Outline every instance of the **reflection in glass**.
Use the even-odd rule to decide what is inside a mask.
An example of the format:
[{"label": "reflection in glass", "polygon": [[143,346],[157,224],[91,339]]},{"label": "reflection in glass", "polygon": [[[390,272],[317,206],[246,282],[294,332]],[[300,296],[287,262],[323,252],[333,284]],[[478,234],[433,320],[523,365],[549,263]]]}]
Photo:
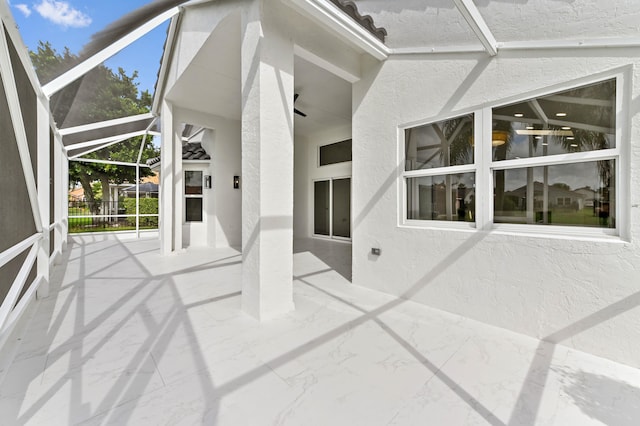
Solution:
[{"label": "reflection in glass", "polygon": [[[615,130],[616,126],[615,105],[616,81],[614,79],[547,96],[493,109],[493,161],[546,156],[551,155],[607,149],[615,147]],[[496,143],[495,136],[500,133],[503,143]]]},{"label": "reflection in glass", "polygon": [[202,189],[203,175],[203,171],[185,171],[185,195],[196,195],[203,194]]},{"label": "reflection in glass", "polygon": [[352,161],[352,139],[347,140],[327,145],[321,146],[319,150],[319,160],[320,166]]},{"label": "reflection in glass", "polygon": [[407,178],[407,220],[434,220],[475,222],[475,173],[461,173],[459,174]]},{"label": "reflection in glass", "polygon": [[186,222],[203,222],[203,199],[199,197],[195,197],[193,198],[185,198],[186,215]]},{"label": "reflection in glass", "polygon": [[351,213],[350,209],[351,193],[351,178],[345,178],[343,179],[335,179],[332,181],[333,185],[332,197],[333,195],[332,214],[333,236],[348,238],[351,238],[350,229]]},{"label": "reflection in glass", "polygon": [[330,192],[330,183],[329,179],[324,181],[318,181],[314,182],[314,234],[330,236],[330,218],[329,214],[330,202],[329,196]]},{"label": "reflection in glass", "polygon": [[473,164],[474,160],[473,149],[473,113],[461,117],[407,129],[405,131],[405,171],[469,164]]},{"label": "reflection in glass", "polygon": [[615,160],[602,160],[598,161],[494,171],[494,223],[548,224],[553,225],[615,228]]}]

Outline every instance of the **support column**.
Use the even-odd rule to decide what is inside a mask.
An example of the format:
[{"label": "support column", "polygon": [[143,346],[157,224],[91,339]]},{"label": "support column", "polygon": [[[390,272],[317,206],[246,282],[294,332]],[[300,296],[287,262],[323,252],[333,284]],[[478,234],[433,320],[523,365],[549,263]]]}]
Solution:
[{"label": "support column", "polygon": [[181,142],[177,138],[172,105],[164,101],[162,107],[162,113],[161,132],[162,136],[161,145],[161,154],[160,189],[159,198],[160,206],[159,229],[161,245],[161,252],[164,256],[182,248],[182,241],[181,224],[182,218],[181,203],[177,196],[182,193],[178,185],[182,185],[181,172]]},{"label": "support column", "polygon": [[37,267],[38,277],[42,279],[36,294],[38,298],[45,298],[49,296],[50,262],[50,232],[48,228],[50,224],[50,181],[55,173],[50,167],[50,155],[54,155],[50,152],[50,137],[48,100],[40,97],[37,102],[37,183],[40,213],[43,230],[43,235],[38,252],[37,261]]},{"label": "support column", "polygon": [[68,186],[63,178],[63,165],[68,163],[63,151],[62,144],[58,136],[54,135],[53,151],[54,161],[54,170],[52,171],[54,178],[54,187],[55,191],[54,198],[54,221],[57,225],[54,229],[54,253],[56,265],[61,261],[61,256],[63,249],[67,246],[63,243],[64,227],[66,227],[63,221],[64,219],[64,213],[68,207]]},{"label": "support column", "polygon": [[274,7],[269,1],[257,0],[245,16],[241,58],[242,74],[242,244],[243,251],[242,300],[243,310],[258,319],[268,319],[293,310],[292,276],[293,272],[293,54],[293,42],[266,12]]}]

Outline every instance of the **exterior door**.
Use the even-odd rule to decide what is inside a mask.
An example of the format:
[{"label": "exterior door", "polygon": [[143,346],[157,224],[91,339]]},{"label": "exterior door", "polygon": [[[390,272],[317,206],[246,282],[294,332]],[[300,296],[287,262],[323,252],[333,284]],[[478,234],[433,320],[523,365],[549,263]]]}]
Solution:
[{"label": "exterior door", "polygon": [[340,239],[351,239],[351,178],[335,178],[331,179],[314,181],[314,235]]}]

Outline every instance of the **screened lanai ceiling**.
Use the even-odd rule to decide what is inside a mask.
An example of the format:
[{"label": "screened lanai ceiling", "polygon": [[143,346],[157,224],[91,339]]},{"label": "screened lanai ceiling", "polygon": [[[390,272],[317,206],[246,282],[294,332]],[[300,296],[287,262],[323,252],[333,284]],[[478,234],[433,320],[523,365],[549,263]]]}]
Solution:
[{"label": "screened lanai ceiling", "polygon": [[[640,1],[633,0],[460,0],[353,0],[363,14],[369,14],[378,26],[384,27],[387,31],[386,45],[392,49],[419,48],[436,52],[466,47],[482,48],[481,43],[469,23],[466,9],[471,10],[475,8],[499,47],[507,48],[521,46],[523,41],[533,46],[554,41],[582,41],[586,43],[598,39],[637,39],[640,29]],[[607,24],[615,21],[615,26]]]},{"label": "screened lanai ceiling", "polygon": [[[585,47],[615,45],[640,45],[640,0],[621,0],[613,2],[600,0],[303,0],[283,0],[284,4],[296,5],[325,3],[339,9],[378,39],[384,39],[384,55],[401,54],[476,51],[496,56],[501,50],[555,47]],[[153,129],[150,117],[144,117],[123,123],[108,123],[93,129],[84,127],[74,116],[74,112],[82,110],[83,101],[95,91],[90,80],[82,80],[82,74],[78,73],[79,78],[56,83],[55,79],[45,86],[45,93],[52,94],[64,89],[65,93],[51,107],[64,110],[63,119],[57,126],[63,130],[65,145],[76,154],[81,153],[87,142],[94,142],[96,147],[106,147],[120,136]],[[167,35],[168,21],[179,14],[177,6],[186,7],[216,0],[154,0],[133,11],[129,10],[122,17],[95,34],[84,45],[79,54],[82,59],[98,58],[105,60],[115,55],[135,38],[135,44],[146,41],[133,34],[161,28]],[[318,92],[313,76],[322,74],[298,60],[295,73],[308,71],[305,75],[297,75],[297,91],[313,94]],[[335,101],[322,96],[306,96],[302,93],[297,104],[311,110],[328,111],[337,110]],[[297,118],[300,127],[321,128],[323,123],[316,119],[311,126]],[[146,66],[157,76],[160,63],[152,67]],[[349,107],[350,97],[344,96],[345,109]],[[344,114],[340,114],[340,120],[349,120]],[[68,86],[70,81],[76,81],[76,85]],[[82,129],[76,133],[72,128]]]}]

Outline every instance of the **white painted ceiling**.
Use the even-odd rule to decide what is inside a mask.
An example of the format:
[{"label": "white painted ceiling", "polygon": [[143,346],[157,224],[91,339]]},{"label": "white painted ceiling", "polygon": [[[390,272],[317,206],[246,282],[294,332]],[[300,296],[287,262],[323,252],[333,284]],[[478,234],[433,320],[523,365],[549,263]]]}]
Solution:
[{"label": "white painted ceiling", "polygon": [[294,66],[294,92],[300,95],[295,104],[296,108],[308,116],[303,118],[295,113],[294,130],[297,135],[308,135],[328,130],[330,128],[347,126],[351,124],[352,110],[352,88],[351,84],[327,71],[296,56]]},{"label": "white painted ceiling", "polygon": [[[167,94],[167,98],[179,106],[231,119],[241,119],[241,86],[240,51],[241,47],[239,25],[233,18],[220,24],[211,35],[176,83]],[[351,84],[329,72],[296,56],[294,64],[294,92],[299,95],[294,107],[307,114],[306,118],[294,114],[294,134],[305,136],[337,127],[350,126],[352,113],[351,94]],[[202,82],[197,85],[192,82]]]}]

